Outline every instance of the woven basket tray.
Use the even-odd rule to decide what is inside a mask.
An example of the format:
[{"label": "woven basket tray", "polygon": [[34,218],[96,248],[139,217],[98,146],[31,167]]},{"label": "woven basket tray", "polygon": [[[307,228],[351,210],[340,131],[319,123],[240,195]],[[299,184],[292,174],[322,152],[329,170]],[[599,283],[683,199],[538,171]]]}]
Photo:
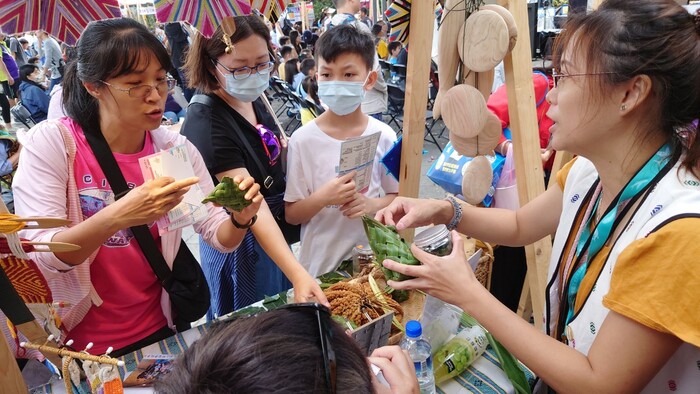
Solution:
[{"label": "woven basket tray", "polygon": [[475,271],[475,275],[477,279],[485,288],[490,289],[491,276],[494,259],[493,247],[489,244],[476,239],[461,235],[464,241],[465,247],[465,255],[468,257],[472,256],[477,250],[482,249],[482,255],[478,263]]}]

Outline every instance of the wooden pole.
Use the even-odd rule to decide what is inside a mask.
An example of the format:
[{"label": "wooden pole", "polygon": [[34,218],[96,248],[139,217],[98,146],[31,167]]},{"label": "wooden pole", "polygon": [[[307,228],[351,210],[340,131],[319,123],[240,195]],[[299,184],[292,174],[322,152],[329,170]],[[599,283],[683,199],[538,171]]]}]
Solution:
[{"label": "wooden pole", "polygon": [[306,1],[301,1],[300,4],[300,12],[302,27],[302,31],[308,30],[307,29],[307,24],[308,26],[307,19],[307,14]]},{"label": "wooden pole", "polygon": [[[433,1],[421,0],[412,2],[410,17],[409,47],[407,63],[407,76],[404,112],[403,137],[400,169],[399,196],[418,197],[419,191],[425,128],[425,120],[428,92],[428,86],[434,22]],[[415,231],[411,229],[401,233],[407,242],[411,242]]]},{"label": "wooden pole", "polygon": [[[508,97],[510,118],[519,197],[521,206],[525,205],[544,191],[543,172],[540,152],[538,126],[532,76],[531,57],[528,23],[527,3],[519,0],[499,0],[500,4],[508,8],[515,19],[519,34],[515,48],[504,58],[504,65]],[[546,237],[525,247],[528,273],[528,281],[536,327],[541,328],[543,316],[544,299],[547,276],[547,270],[551,253],[551,236]]]},{"label": "wooden pole", "polygon": [[7,343],[4,335],[0,335],[0,385],[3,393],[27,393],[28,389],[24,381],[16,361]]}]

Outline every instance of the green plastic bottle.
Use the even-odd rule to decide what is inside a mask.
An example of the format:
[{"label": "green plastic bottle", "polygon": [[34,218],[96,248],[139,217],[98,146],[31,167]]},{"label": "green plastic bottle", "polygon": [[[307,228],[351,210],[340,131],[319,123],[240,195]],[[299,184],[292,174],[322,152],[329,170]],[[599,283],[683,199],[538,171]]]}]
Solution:
[{"label": "green plastic bottle", "polygon": [[470,328],[466,328],[461,331],[437,350],[433,356],[435,381],[437,384],[450,379],[460,374],[480,356],[483,354],[488,344],[485,332],[480,326],[477,325]]}]

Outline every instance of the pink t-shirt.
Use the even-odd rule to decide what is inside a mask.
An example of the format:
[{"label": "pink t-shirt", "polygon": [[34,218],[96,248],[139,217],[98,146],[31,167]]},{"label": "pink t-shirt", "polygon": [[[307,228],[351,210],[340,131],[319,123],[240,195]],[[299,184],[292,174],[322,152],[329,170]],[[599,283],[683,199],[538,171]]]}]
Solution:
[{"label": "pink t-shirt", "polygon": [[[91,353],[101,355],[109,346],[120,349],[152,334],[167,325],[160,301],[162,287],[135,240],[130,228],[118,232],[103,243],[90,267],[92,283],[98,295],[102,298],[103,302],[99,307],[93,305],[83,320],[67,334],[67,339],[74,339],[74,348],[83,350],[89,341],[95,343]],[[86,220],[107,205],[114,202],[114,195],[102,171],[79,126],[70,128],[76,141],[75,178],[79,194],[82,212]],[[129,187],[141,185],[144,181],[138,162],[139,158],[155,153],[150,132],[147,131],[143,151],[133,154],[113,154]],[[157,244],[160,246],[160,238],[156,226],[153,222],[149,226]]]}]

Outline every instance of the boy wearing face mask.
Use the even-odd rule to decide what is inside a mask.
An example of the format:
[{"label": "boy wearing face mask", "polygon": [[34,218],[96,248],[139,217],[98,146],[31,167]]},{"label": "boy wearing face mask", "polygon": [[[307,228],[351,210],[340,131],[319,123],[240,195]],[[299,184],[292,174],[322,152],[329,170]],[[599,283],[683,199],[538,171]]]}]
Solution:
[{"label": "boy wearing face mask", "polygon": [[[300,261],[313,277],[335,270],[342,260],[349,258],[354,245],[367,243],[361,220],[362,215],[373,216],[376,211],[388,205],[398,194],[398,182],[382,168],[380,160],[396,141],[396,133],[386,124],[361,112],[361,103],[367,91],[371,90],[377,78],[376,72],[372,70],[375,49],[372,37],[350,25],[341,25],[330,30],[320,37],[316,47],[318,94],[320,100],[329,108],[324,113],[295,132],[289,142],[287,185],[284,199],[286,204],[286,218],[289,223],[302,223],[301,236]],[[355,191],[354,172],[338,177],[341,143],[348,139],[381,133],[374,160],[369,188],[363,194]]]}]

